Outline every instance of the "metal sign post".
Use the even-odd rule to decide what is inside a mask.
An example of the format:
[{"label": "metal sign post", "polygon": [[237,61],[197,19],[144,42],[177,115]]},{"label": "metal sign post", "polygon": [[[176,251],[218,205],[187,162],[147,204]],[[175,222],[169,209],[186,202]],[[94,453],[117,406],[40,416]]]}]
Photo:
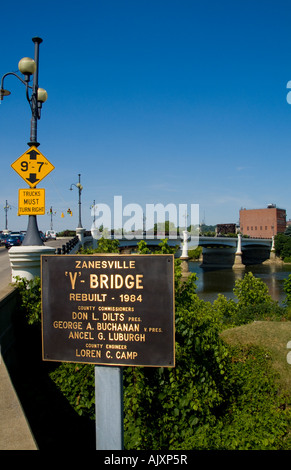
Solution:
[{"label": "metal sign post", "polygon": [[120,367],[111,367],[95,366],[95,401],[96,423],[96,450],[123,450],[123,369]]},{"label": "metal sign post", "polygon": [[122,366],[175,367],[174,326],[174,255],[97,255],[46,255],[42,256],[42,326],[43,360],[50,361],[88,363],[95,364],[96,440],[98,449],[123,449],[123,415]]}]

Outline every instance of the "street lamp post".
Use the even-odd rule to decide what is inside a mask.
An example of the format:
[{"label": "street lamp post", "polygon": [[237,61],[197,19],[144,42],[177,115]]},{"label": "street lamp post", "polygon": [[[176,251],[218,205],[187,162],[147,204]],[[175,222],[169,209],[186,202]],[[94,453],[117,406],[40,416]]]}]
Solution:
[{"label": "street lamp post", "polygon": [[81,176],[82,175],[78,174],[78,183],[76,184],[72,183],[69,189],[71,190],[73,189],[72,186],[75,186],[78,190],[78,200],[79,212],[79,216],[78,227],[76,228],[84,228],[82,227],[81,216],[81,194],[83,187],[81,184]]},{"label": "street lamp post", "polygon": [[79,213],[79,217],[78,226],[76,229],[76,235],[77,235],[82,246],[84,245],[84,239],[85,229],[83,229],[81,219],[81,195],[83,188],[83,187],[81,184],[81,176],[82,175],[78,174],[78,183],[76,184],[71,184],[70,188],[68,189],[72,190],[74,185],[78,190],[78,199]]},{"label": "street lamp post", "polygon": [[46,214],[50,215],[50,229],[53,230],[53,215],[56,215],[56,210],[54,213],[52,206],[50,207],[50,211]]},{"label": "street lamp post", "polygon": [[[32,113],[30,131],[30,140],[28,143],[29,146],[34,146],[38,147],[39,143],[37,141],[37,122],[41,115],[41,109],[42,105],[47,99],[47,92],[43,89],[38,87],[39,52],[39,46],[43,39],[35,36],[32,40],[35,46],[34,55],[34,60],[30,58],[26,57],[20,60],[18,65],[20,72],[24,75],[24,79],[14,72],[5,73],[1,79],[0,100],[3,100],[3,97],[11,94],[10,91],[4,89],[4,80],[8,75],[12,75],[18,78],[26,87],[26,97],[31,109]],[[27,246],[41,246],[43,243],[40,237],[37,222],[36,215],[29,215],[28,225],[26,235],[23,241],[22,245]],[[33,82],[32,87],[29,83],[32,75],[33,75]]]},{"label": "street lamp post", "polygon": [[[31,109],[30,141],[28,143],[29,147],[38,147],[37,136],[37,122],[40,118],[42,105],[47,99],[47,92],[43,89],[38,87],[39,51],[39,46],[43,40],[35,36],[32,40],[34,44],[34,60],[30,58],[26,57],[20,60],[18,65],[19,71],[23,74],[23,78],[14,72],[7,73],[1,78],[0,99],[2,101],[4,97],[10,95],[10,91],[4,89],[4,79],[10,75],[15,76],[21,83],[25,85],[26,91],[26,97]],[[40,258],[42,254],[54,253],[55,249],[53,247],[45,246],[41,240],[37,224],[37,220],[35,215],[29,215],[28,225],[26,234],[21,246],[11,247],[9,251],[9,255],[12,272],[12,282],[18,277],[30,280],[36,276],[40,276]],[[32,75],[33,80],[32,87],[29,83]]]},{"label": "street lamp post", "polygon": [[7,199],[6,202],[4,209],[5,211],[5,231],[7,234],[8,230],[8,210],[11,209],[10,204],[9,206]]}]

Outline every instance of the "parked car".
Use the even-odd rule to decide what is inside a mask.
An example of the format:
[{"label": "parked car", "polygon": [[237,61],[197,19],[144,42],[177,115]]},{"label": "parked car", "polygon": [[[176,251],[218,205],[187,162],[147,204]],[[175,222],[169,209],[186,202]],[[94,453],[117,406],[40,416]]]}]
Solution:
[{"label": "parked car", "polygon": [[9,234],[3,234],[3,232],[0,236],[0,245],[4,245],[5,244],[5,240],[8,238]]},{"label": "parked car", "polygon": [[8,249],[12,246],[19,246],[21,245],[24,238],[25,237],[21,234],[12,234],[8,236],[4,242],[6,248]]},{"label": "parked car", "polygon": [[43,232],[41,231],[39,231],[39,234],[42,241],[45,242],[46,240],[46,238]]},{"label": "parked car", "polygon": [[56,239],[56,232],[52,230],[47,230],[46,233],[46,239]]}]

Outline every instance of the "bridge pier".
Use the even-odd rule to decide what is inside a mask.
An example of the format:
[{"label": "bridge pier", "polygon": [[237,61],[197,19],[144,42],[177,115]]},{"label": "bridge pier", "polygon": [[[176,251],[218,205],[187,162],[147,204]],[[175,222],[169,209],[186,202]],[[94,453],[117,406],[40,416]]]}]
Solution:
[{"label": "bridge pier", "polygon": [[277,259],[275,251],[275,238],[273,234],[272,238],[272,242],[270,254],[270,260],[272,261],[276,261]]},{"label": "bridge pier", "polygon": [[189,271],[189,265],[188,246],[188,233],[187,231],[183,231],[183,242],[182,253],[180,257],[181,261],[182,280],[187,278],[191,273]]},{"label": "bridge pier", "polygon": [[79,239],[80,242],[83,247],[84,245],[84,239],[85,229],[81,227],[77,227],[76,230],[76,235]]},{"label": "bridge pier", "polygon": [[276,256],[275,249],[275,244],[274,235],[272,238],[272,242],[269,259],[266,260],[262,263],[265,264],[274,264],[281,265],[283,264],[283,260]]},{"label": "bridge pier", "polygon": [[237,247],[235,255],[234,263],[232,267],[234,269],[244,269],[245,267],[245,266],[242,262],[242,257],[241,238],[241,234],[238,234],[237,243]]}]

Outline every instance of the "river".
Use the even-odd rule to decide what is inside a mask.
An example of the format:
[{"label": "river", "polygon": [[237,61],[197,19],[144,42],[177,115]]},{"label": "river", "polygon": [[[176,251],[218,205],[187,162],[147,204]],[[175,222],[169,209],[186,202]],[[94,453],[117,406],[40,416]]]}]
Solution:
[{"label": "river", "polygon": [[235,298],[233,292],[233,288],[237,279],[241,279],[246,272],[252,272],[256,278],[257,277],[263,280],[266,284],[273,299],[282,303],[285,297],[283,286],[284,281],[291,273],[291,265],[258,265],[248,266],[242,270],[238,269],[238,270],[219,268],[200,268],[200,262],[189,262],[189,271],[197,273],[198,279],[196,282],[197,288],[196,292],[201,299],[212,302],[217,298],[218,292],[224,295],[228,298]]}]

